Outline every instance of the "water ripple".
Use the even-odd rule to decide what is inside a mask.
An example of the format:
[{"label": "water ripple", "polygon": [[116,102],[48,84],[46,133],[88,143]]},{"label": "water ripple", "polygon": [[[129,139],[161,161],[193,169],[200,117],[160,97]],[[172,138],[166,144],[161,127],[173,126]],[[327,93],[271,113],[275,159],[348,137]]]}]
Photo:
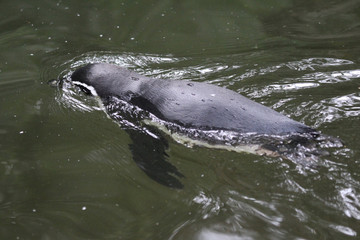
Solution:
[{"label": "water ripple", "polygon": [[[340,119],[351,118],[360,116],[360,93],[355,93],[347,95],[332,97],[334,98],[324,99],[317,103],[313,103],[309,102],[310,107],[309,108],[310,112],[308,114],[305,118],[313,119],[315,127],[319,127],[324,124],[334,122]],[[303,107],[299,106],[296,111],[298,115],[299,113],[305,111]]]},{"label": "water ripple", "polygon": [[344,226],[342,225],[338,225],[330,224],[329,226],[335,230],[345,235],[353,237],[357,236],[357,232],[352,229],[349,227]]},{"label": "water ripple", "polygon": [[203,219],[206,219],[214,215],[215,215],[219,214],[220,210],[223,206],[223,203],[221,202],[219,197],[217,197],[213,198],[208,196],[203,192],[201,191],[192,201],[200,205],[201,205],[202,211],[203,211],[202,216]]},{"label": "water ripple", "polygon": [[356,218],[354,219],[360,220],[360,194],[356,193],[355,189],[351,188],[344,188],[346,189],[341,189],[339,192],[339,196],[341,197],[340,201],[344,204],[344,213],[347,215],[345,216]]}]

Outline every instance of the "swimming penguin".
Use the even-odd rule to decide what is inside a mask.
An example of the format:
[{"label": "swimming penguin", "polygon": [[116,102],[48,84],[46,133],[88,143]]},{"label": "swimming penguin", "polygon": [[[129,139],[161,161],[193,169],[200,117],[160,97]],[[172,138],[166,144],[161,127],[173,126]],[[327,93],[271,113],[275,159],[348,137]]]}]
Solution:
[{"label": "swimming penguin", "polygon": [[[114,103],[114,99],[130,104],[154,116],[158,121],[157,127],[177,136],[184,135],[199,145],[221,148],[225,148],[231,144],[231,137],[226,144],[222,144],[221,137],[211,138],[212,134],[218,136],[224,133],[238,134],[238,136],[298,136],[302,134],[317,135],[317,130],[293,120],[265,106],[255,102],[231,90],[206,83],[177,80],[170,80],[146,77],[128,69],[116,65],[105,63],[96,63],[84,66],[76,70],[71,76],[71,81],[85,92],[99,97],[105,106]],[[177,179],[184,176],[177,169],[166,160],[167,140],[155,129],[157,138],[133,129],[128,130],[133,142],[130,146],[135,162],[148,176],[162,184],[176,188],[182,188],[182,183]],[[264,154],[277,152],[273,145],[267,143],[268,147],[253,149],[255,153]]]}]

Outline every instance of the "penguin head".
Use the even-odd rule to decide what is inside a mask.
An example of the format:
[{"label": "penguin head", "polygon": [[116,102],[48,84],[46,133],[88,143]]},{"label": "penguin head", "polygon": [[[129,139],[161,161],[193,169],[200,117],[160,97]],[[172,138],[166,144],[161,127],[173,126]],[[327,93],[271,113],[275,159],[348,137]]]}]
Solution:
[{"label": "penguin head", "polygon": [[121,82],[121,76],[118,74],[121,73],[122,68],[118,66],[112,64],[104,63],[93,63],[84,66],[78,69],[71,75],[71,79],[74,84],[79,87],[84,92],[87,94],[96,95],[103,97],[113,95],[114,89],[119,89]]}]

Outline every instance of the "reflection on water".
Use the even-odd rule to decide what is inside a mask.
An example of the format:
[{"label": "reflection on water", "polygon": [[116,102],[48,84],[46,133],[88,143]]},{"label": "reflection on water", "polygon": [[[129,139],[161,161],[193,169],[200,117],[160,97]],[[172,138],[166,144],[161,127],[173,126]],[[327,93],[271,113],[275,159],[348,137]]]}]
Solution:
[{"label": "reflection on water", "polygon": [[[360,232],[360,172],[359,129],[360,107],[359,82],[360,77],[359,52],[359,1],[251,1],[245,0],[229,2],[175,1],[115,1],[99,2],[35,0],[31,2],[17,0],[0,3],[0,42],[0,239],[271,239],[358,239]],[[95,99],[82,94],[75,88],[66,85],[62,90],[44,83],[54,78],[67,76],[78,67],[91,62],[109,62],[130,68],[142,74],[152,77],[206,82],[231,89],[306,124],[319,129],[324,134],[340,138],[344,143],[344,148],[329,144],[323,147],[330,152],[317,167],[307,167],[284,159],[196,147],[190,148],[169,139],[168,160],[185,175],[183,191],[172,190],[150,180],[133,162],[129,145],[133,143],[123,128],[108,118]]]},{"label": "reflection on water", "polygon": [[355,190],[351,188],[346,188],[348,189],[344,189],[340,190],[340,195],[342,199],[345,206],[345,213],[348,217],[352,217],[359,220],[360,218],[360,201],[359,199],[360,195],[353,191]]},{"label": "reflection on water", "polygon": [[319,103],[313,105],[311,108],[312,109],[316,110],[319,114],[317,121],[315,123],[317,127],[324,123],[329,122],[333,122],[339,119],[349,117],[355,117],[360,116],[360,94],[351,94],[349,95],[341,96],[323,100]]}]

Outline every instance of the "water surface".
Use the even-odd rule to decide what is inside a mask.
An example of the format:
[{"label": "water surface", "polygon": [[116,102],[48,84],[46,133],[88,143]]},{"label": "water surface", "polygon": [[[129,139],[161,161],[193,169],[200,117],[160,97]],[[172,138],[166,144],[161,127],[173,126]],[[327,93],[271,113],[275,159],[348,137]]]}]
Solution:
[{"label": "water surface", "polygon": [[[15,0],[0,3],[0,239],[271,239],[358,239],[360,234],[360,133],[359,129],[360,111],[360,18],[358,1],[227,1],[58,1],[42,0],[30,1]],[[344,147],[322,146],[332,154],[323,158],[317,168],[309,168],[281,158],[274,158],[199,147],[190,148],[169,139],[168,160],[185,175],[182,191],[167,188],[148,178],[134,163],[129,148],[131,139],[119,124],[108,118],[93,98],[74,92],[67,92],[47,82],[68,74],[81,65],[98,61],[115,63],[151,77],[205,82],[231,89],[329,135],[338,137],[345,143]]]}]

